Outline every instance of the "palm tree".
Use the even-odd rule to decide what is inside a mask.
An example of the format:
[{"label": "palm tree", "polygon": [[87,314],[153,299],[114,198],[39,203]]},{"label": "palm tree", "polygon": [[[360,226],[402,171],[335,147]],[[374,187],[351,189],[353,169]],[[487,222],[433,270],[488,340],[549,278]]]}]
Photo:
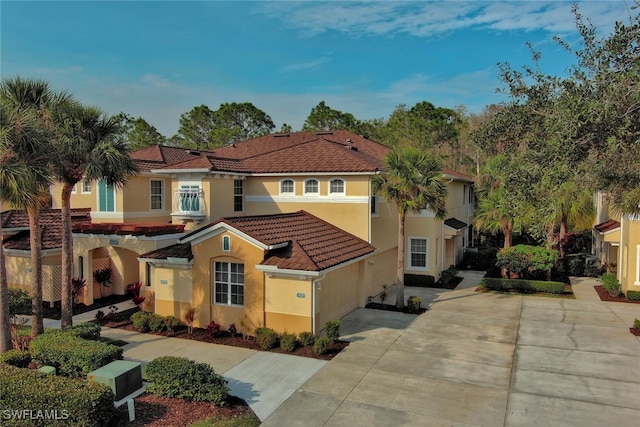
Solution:
[{"label": "palm tree", "polygon": [[440,163],[430,154],[411,147],[403,147],[389,152],[384,158],[385,170],[382,174],[375,175],[372,181],[373,191],[383,196],[388,200],[395,202],[398,213],[398,247],[396,275],[397,298],[396,305],[399,309],[404,307],[404,290],[405,234],[404,230],[406,215],[410,213],[417,213],[425,209],[433,210],[437,219],[444,219],[446,212],[445,206],[447,194],[447,189],[441,179],[442,172]]},{"label": "palm tree", "polygon": [[2,107],[3,148],[2,153],[3,177],[2,198],[17,208],[26,209],[29,218],[32,283],[32,338],[43,332],[42,291],[42,269],[41,232],[39,220],[40,204],[39,197],[47,192],[51,181],[48,158],[51,152],[50,143],[55,136],[52,114],[57,105],[69,99],[67,94],[53,92],[45,81],[16,78],[4,80],[0,86],[0,100]]},{"label": "palm tree", "polygon": [[504,189],[501,187],[484,194],[478,195],[478,206],[474,214],[476,227],[489,232],[494,235],[501,231],[504,235],[503,248],[509,248],[512,244],[512,239],[515,222],[513,206],[509,203]]},{"label": "palm tree", "polygon": [[71,217],[71,194],[73,187],[83,179],[92,180],[105,179],[109,185],[123,185],[128,177],[138,170],[129,155],[124,140],[118,138],[121,129],[117,118],[105,116],[99,108],[76,105],[71,105],[63,111],[64,134],[56,145],[56,156],[53,167],[55,176],[62,184],[62,224],[63,228],[62,241],[62,282],[61,327],[72,326],[72,315],[73,299],[72,295],[73,255]]}]

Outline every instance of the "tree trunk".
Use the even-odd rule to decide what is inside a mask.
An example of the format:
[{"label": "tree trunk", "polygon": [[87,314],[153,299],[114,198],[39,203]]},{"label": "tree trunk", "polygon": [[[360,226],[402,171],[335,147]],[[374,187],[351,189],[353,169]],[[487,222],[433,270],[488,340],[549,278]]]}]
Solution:
[{"label": "tree trunk", "polygon": [[503,227],[504,240],[503,245],[504,249],[506,249],[512,246],[513,225],[508,222],[504,222],[506,223],[503,223]]},{"label": "tree trunk", "polygon": [[62,191],[62,206],[61,210],[62,214],[62,275],[61,284],[62,288],[61,297],[61,327],[64,328],[73,325],[73,304],[71,288],[72,286],[73,262],[73,248],[71,218],[71,192],[74,186],[65,182]]},{"label": "tree trunk", "polygon": [[404,308],[404,275],[405,253],[405,236],[404,238],[405,215],[398,213],[398,251],[396,275],[396,307],[400,309]]},{"label": "tree trunk", "polygon": [[8,282],[6,272],[6,266],[2,242],[3,238],[1,220],[0,222],[0,353],[3,353],[13,348],[12,347],[9,306],[8,293]]},{"label": "tree trunk", "polygon": [[567,219],[564,215],[561,219],[558,239],[558,243],[559,253],[560,257],[564,257],[564,252],[563,241],[567,233],[568,228],[568,224]]},{"label": "tree trunk", "polygon": [[43,319],[42,294],[42,259],[41,236],[41,230],[39,221],[40,217],[39,213],[40,207],[36,203],[32,206],[28,207],[27,211],[29,219],[30,233],[30,251],[31,255],[32,285],[31,293],[32,301],[32,328],[31,337],[34,338],[38,335],[44,332]]}]

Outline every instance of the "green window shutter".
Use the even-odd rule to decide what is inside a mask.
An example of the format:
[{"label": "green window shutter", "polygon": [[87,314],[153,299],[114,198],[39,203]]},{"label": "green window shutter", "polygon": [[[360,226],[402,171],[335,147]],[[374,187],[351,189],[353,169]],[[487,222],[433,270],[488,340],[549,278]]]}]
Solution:
[{"label": "green window shutter", "polygon": [[115,211],[115,199],[114,188],[112,185],[108,185],[105,180],[100,180],[98,184],[98,189],[99,193],[98,197],[99,199],[99,203],[98,210],[104,212],[111,212]]}]

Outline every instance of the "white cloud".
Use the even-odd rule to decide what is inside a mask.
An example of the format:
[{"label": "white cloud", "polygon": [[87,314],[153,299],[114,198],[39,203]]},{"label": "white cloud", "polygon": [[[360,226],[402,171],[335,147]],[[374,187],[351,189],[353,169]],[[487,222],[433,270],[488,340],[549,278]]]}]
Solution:
[{"label": "white cloud", "polygon": [[301,63],[293,64],[286,66],[281,69],[282,72],[294,72],[312,69],[316,68],[321,65],[330,62],[330,58],[325,57],[315,60]]},{"label": "white cloud", "polygon": [[[544,30],[553,33],[567,33],[575,30],[574,18],[571,12],[572,1],[454,1],[404,2],[382,1],[356,2],[269,2],[260,5],[258,13],[264,14],[271,18],[282,21],[290,27],[299,30],[302,36],[313,36],[321,33],[334,31],[356,37],[366,35],[385,35],[406,34],[419,37],[433,37],[441,34],[461,29],[476,28],[503,31],[519,30],[524,31]],[[624,19],[627,15],[624,1],[605,1],[579,2],[580,13],[592,20],[597,27],[608,33],[616,20]]]}]

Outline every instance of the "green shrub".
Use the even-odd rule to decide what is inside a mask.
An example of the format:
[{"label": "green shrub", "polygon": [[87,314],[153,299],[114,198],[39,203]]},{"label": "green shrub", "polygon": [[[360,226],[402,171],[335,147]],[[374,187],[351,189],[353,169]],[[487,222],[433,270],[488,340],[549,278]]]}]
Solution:
[{"label": "green shrub", "polygon": [[614,274],[610,273],[603,273],[599,278],[603,284],[604,289],[612,296],[619,296],[621,293],[621,285],[617,278]]},{"label": "green shrub", "polygon": [[100,337],[101,327],[99,324],[92,322],[83,322],[76,325],[63,329],[63,331],[67,331],[73,335],[79,338],[90,340],[98,340]]},{"label": "green shrub", "polygon": [[547,293],[559,294],[564,293],[565,288],[565,284],[560,282],[519,279],[508,279],[492,278],[484,277],[480,283],[485,289],[494,291],[503,292],[515,291],[521,293],[548,292]]},{"label": "green shrub", "polygon": [[410,312],[418,314],[420,312],[421,306],[421,298],[418,296],[410,296],[407,301],[407,306]]},{"label": "green shrub", "polygon": [[295,351],[298,346],[298,342],[297,337],[295,333],[290,333],[284,332],[280,339],[280,347],[286,351],[291,352]]},{"label": "green shrub", "polygon": [[332,320],[330,320],[325,323],[325,332],[326,336],[330,339],[331,342],[334,342],[338,340],[340,336],[340,331],[339,331],[341,323],[339,319],[337,320],[330,321]]},{"label": "green shrub", "polygon": [[24,409],[40,410],[45,415],[58,415],[58,420],[41,418],[37,419],[19,420],[15,418],[9,420],[3,419],[2,426],[48,426],[101,427],[110,425],[118,417],[113,405],[114,394],[108,386],[83,379],[74,379],[41,373],[35,370],[17,368],[4,364],[0,364],[0,407],[4,410],[13,410],[20,411]]},{"label": "green shrub", "polygon": [[500,250],[497,254],[496,267],[507,269],[509,272],[514,273],[523,278],[534,276],[541,273],[548,272],[550,273],[552,268],[556,265],[558,258],[558,251],[546,249],[542,247],[519,244],[505,249]]},{"label": "green shrub", "polygon": [[326,353],[330,344],[331,344],[331,340],[329,338],[325,336],[320,336],[322,337],[317,338],[313,346],[313,352],[318,355],[320,355]]},{"label": "green shrub", "polygon": [[405,286],[422,287],[432,287],[435,283],[435,277],[430,275],[405,274],[404,277],[404,282]]},{"label": "green shrub", "polygon": [[276,331],[270,328],[263,327],[259,327],[254,330],[258,344],[265,350],[269,350],[276,347],[278,343],[278,335]]},{"label": "green shrub", "polygon": [[299,335],[299,340],[301,345],[304,346],[312,346],[315,342],[315,337],[313,333],[312,332],[308,332],[304,331],[306,332],[301,332]]},{"label": "green shrub", "polygon": [[441,272],[441,276],[439,282],[441,285],[445,285],[445,286],[449,285],[452,281],[457,275],[459,271],[459,270],[454,267],[455,266],[450,266],[449,268]]},{"label": "green shrub", "polygon": [[145,369],[145,379],[151,382],[148,391],[158,396],[174,397],[188,400],[209,402],[219,405],[224,405],[229,392],[227,381],[223,376],[216,374],[210,365],[193,361],[183,357],[166,356],[155,359],[148,363]]},{"label": "green shrub", "polygon": [[142,332],[149,332],[149,318],[151,314],[143,311],[139,311],[131,315],[131,320],[135,329]]},{"label": "green shrub", "polygon": [[31,298],[29,294],[26,290],[22,289],[14,288],[9,288],[8,290],[9,312],[11,316],[20,315],[30,315],[32,312],[32,302]]},{"label": "green shrub", "polygon": [[122,348],[101,342],[82,339],[63,331],[47,331],[31,341],[30,349],[34,360],[43,365],[48,365],[56,367],[57,372],[61,375],[73,377],[81,377],[111,362],[122,358]]},{"label": "green shrub", "polygon": [[603,269],[593,264],[587,264],[584,268],[584,275],[588,277],[599,277],[604,272]]},{"label": "green shrub", "polygon": [[585,272],[585,261],[578,257],[577,257],[570,259],[568,262],[568,266],[569,274],[572,276],[584,276]]},{"label": "green shrub", "polygon": [[174,316],[168,316],[164,318],[164,320],[165,328],[170,331],[172,332],[176,332],[182,325],[182,323],[179,319]]},{"label": "green shrub", "polygon": [[490,248],[469,249],[465,250],[463,260],[460,264],[461,267],[476,270],[487,270],[495,265],[496,259],[497,248],[488,247]]},{"label": "green shrub", "polygon": [[23,350],[11,349],[4,353],[0,354],[0,363],[4,363],[20,368],[27,368],[32,359],[31,352]]},{"label": "green shrub", "polygon": [[630,290],[626,292],[626,299],[631,301],[635,301],[640,300],[640,291],[636,291]]},{"label": "green shrub", "polygon": [[640,329],[640,319],[636,319],[638,318],[634,319],[633,328]]},{"label": "green shrub", "polygon": [[149,330],[152,332],[161,332],[164,330],[165,326],[164,317],[155,313],[150,313],[148,318],[148,322]]}]

